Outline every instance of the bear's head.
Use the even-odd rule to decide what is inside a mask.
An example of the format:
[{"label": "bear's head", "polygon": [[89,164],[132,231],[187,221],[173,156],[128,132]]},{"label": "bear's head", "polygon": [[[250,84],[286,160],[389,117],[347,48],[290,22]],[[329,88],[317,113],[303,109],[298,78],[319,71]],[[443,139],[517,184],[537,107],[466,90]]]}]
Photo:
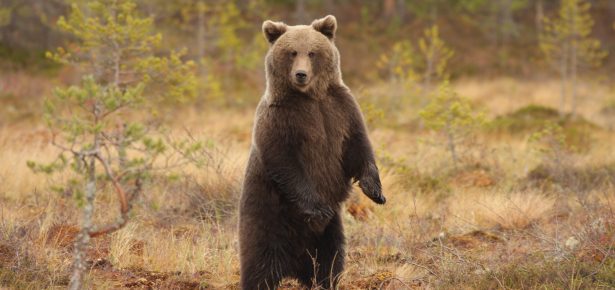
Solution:
[{"label": "bear's head", "polygon": [[281,22],[265,21],[262,28],[264,35],[270,46],[266,59],[266,68],[268,87],[275,87],[271,91],[295,90],[303,93],[319,95],[326,90],[331,83],[341,82],[341,75],[339,65],[339,53],[334,43],[335,34],[337,27],[336,17],[330,15],[323,18],[314,20],[311,25],[305,25],[289,26]]}]

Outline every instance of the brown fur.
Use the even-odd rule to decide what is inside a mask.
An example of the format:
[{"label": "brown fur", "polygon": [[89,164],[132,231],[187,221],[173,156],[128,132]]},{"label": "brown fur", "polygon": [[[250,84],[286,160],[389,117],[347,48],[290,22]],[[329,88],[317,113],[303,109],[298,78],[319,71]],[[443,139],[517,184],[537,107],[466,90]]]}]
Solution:
[{"label": "brown fur", "polygon": [[[288,26],[280,22],[264,21],[263,31],[271,46],[266,58],[267,89],[257,109],[250,158],[247,166],[240,205],[239,237],[240,241],[241,281],[242,289],[261,289],[276,288],[283,277],[294,277],[306,286],[336,287],[343,269],[344,258],[344,237],[340,214],[341,203],[348,198],[352,180],[358,181],[364,193],[377,203],[385,203],[373,152],[358,105],[341,78],[339,53],[334,44],[336,21],[333,15],[314,21],[311,25]],[[298,77],[300,71],[306,77]]]}]

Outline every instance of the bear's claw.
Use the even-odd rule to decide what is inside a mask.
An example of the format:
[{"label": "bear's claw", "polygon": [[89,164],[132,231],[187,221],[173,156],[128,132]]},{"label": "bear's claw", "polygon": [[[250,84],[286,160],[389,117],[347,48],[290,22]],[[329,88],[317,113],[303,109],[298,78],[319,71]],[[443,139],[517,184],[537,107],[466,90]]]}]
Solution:
[{"label": "bear's claw", "polygon": [[359,181],[359,185],[365,195],[373,201],[378,204],[386,204],[386,199],[382,192],[382,188],[381,183],[378,177],[377,172],[374,178],[374,175],[369,175],[363,178]]}]

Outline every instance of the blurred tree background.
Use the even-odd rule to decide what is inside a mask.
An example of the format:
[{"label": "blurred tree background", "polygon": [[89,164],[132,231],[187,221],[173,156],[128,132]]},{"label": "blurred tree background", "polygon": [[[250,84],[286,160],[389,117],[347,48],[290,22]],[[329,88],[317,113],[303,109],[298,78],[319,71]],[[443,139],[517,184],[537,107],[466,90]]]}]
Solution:
[{"label": "blurred tree background", "polygon": [[[557,53],[547,50],[545,36],[552,35],[553,24],[545,19],[561,19],[561,4],[559,0],[432,0],[427,1],[397,0],[368,1],[364,0],[235,0],[231,1],[211,0],[137,0],[137,9],[142,17],[152,17],[156,31],[161,33],[166,41],[155,50],[158,54],[185,49],[184,61],[191,60],[197,64],[195,71],[199,78],[199,95],[194,102],[201,105],[253,105],[261,95],[255,92],[263,88],[263,58],[267,46],[260,33],[261,22],[267,19],[284,21],[289,24],[309,23],[312,19],[334,13],[339,23],[338,45],[342,53],[344,78],[351,86],[382,82],[401,77],[399,71],[385,74],[373,69],[376,65],[402,56],[401,62],[413,61],[413,74],[402,77],[409,78],[424,90],[444,74],[441,62],[446,66],[446,78],[508,76],[525,78],[554,77],[560,73],[552,67]],[[76,83],[80,78],[79,73],[71,72],[44,57],[45,52],[69,45],[74,39],[59,29],[57,22],[60,16],[66,15],[71,4],[86,6],[87,0],[0,0],[0,65],[3,71],[25,70],[52,76],[59,76],[64,83]],[[587,0],[582,3],[585,13],[594,20],[591,27],[583,27],[583,36],[599,42],[604,51],[611,51],[615,45],[613,26],[615,19],[615,0]],[[430,56],[429,37],[436,38],[445,46],[440,56]],[[613,57],[605,57],[600,71],[593,68],[592,73],[603,75],[615,67]],[[558,43],[551,36],[551,45],[557,47]]]},{"label": "blurred tree background", "polygon": [[237,205],[251,137],[254,109],[265,88],[264,57],[268,47],[260,29],[267,18],[296,26],[332,13],[338,20],[335,43],[341,52],[343,77],[357,98],[370,131],[389,204],[381,210],[357,195],[346,204],[349,248],[348,289],[404,289],[400,284],[439,289],[610,288],[615,284],[615,156],[612,149],[615,133],[615,0],[0,0],[0,288],[41,289],[63,285],[92,288],[140,287],[166,289],[237,289],[239,276],[236,246]]}]

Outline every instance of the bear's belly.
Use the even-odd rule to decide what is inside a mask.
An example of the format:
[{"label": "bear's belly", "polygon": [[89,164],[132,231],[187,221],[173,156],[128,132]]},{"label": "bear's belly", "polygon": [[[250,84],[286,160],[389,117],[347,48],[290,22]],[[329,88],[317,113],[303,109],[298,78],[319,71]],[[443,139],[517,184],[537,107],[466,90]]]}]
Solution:
[{"label": "bear's belly", "polygon": [[337,124],[334,122],[324,122],[313,127],[321,129],[316,136],[312,135],[308,142],[304,143],[299,149],[300,162],[305,170],[310,179],[314,181],[318,194],[322,194],[324,198],[336,203],[341,203],[347,198],[351,180],[346,176],[343,165],[343,144],[344,134],[341,129],[326,125],[329,123]]}]

